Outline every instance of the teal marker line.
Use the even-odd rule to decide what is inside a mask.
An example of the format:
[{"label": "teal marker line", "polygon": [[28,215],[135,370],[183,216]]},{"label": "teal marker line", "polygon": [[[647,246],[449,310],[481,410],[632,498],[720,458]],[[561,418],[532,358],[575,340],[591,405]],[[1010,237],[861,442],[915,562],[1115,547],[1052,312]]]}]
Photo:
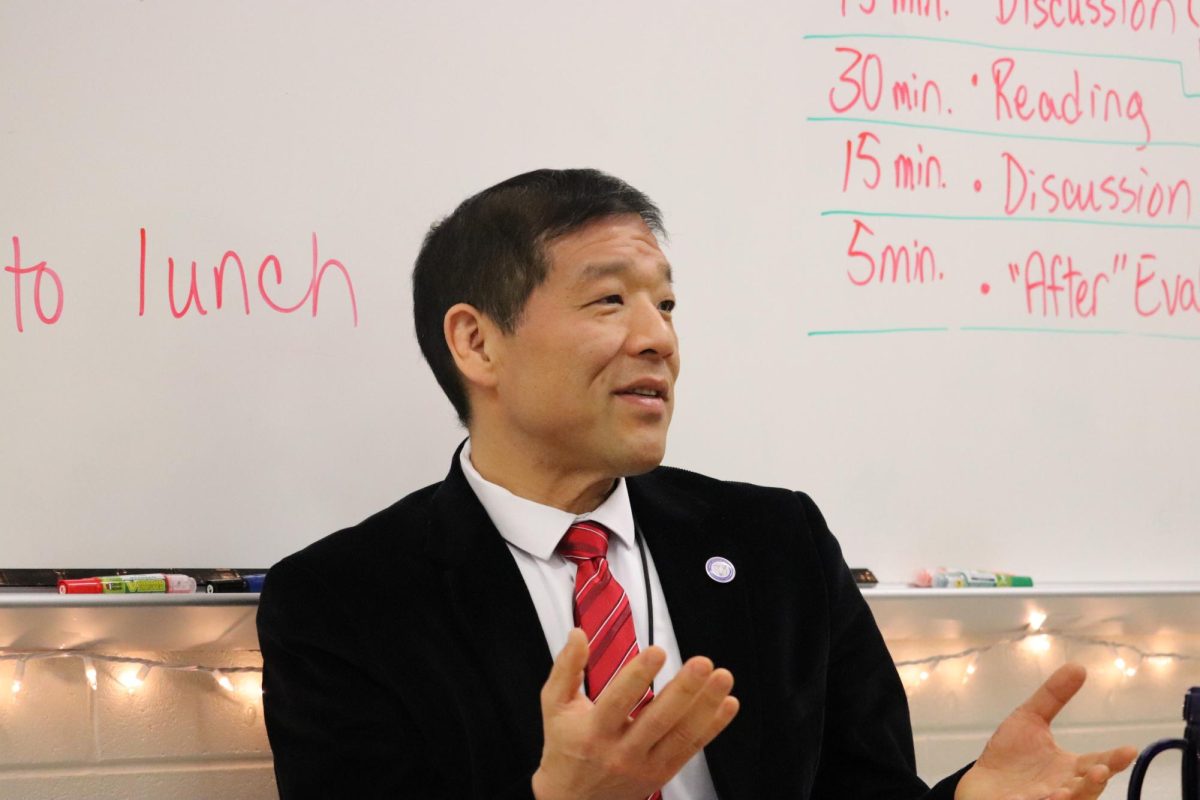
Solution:
[{"label": "teal marker line", "polygon": [[1036,327],[1002,326],[963,326],[959,330],[975,332],[1004,332],[1079,335],[1095,335],[1118,336],[1130,335],[1125,331],[1116,330],[1072,329]]},{"label": "teal marker line", "polygon": [[820,336],[865,335],[877,335],[907,333],[949,332],[949,327],[915,327],[909,328],[863,329],[841,330],[815,330],[806,332],[809,337]]},{"label": "teal marker line", "polygon": [[1194,341],[1200,341],[1200,335],[1164,334],[1135,332],[1118,330],[1098,330],[1031,327],[997,326],[963,326],[959,330],[975,332],[1005,332],[1049,334],[1127,336],[1139,338],[1149,338]]},{"label": "teal marker line", "polygon": [[1021,52],[1048,55],[1129,61],[1144,63],[1172,65],[1178,68],[1182,93],[1185,98],[1192,99],[1200,97],[1200,93],[1189,93],[1186,87],[1184,66],[1178,59],[1095,52],[1056,50],[1052,49],[1001,45],[995,43],[961,39],[901,34],[847,33],[843,34],[811,34],[801,37],[807,40],[866,39],[884,39],[958,45],[977,48],[1013,52]]},{"label": "teal marker line", "polygon": [[848,209],[830,209],[819,212],[821,216],[848,216],[878,218],[893,218],[961,222],[1019,222],[1084,225],[1113,228],[1134,228],[1158,230],[1183,230],[1200,231],[1200,224],[1166,223],[1147,223],[1025,216],[954,215],[898,212],[877,212]]},{"label": "teal marker line", "polygon": [[1153,338],[1175,340],[1196,341],[1200,341],[1200,336],[1181,335],[1171,334],[1159,334],[1146,333],[1142,334],[1135,334],[1147,338]]},{"label": "teal marker line", "polygon": [[[1200,335],[1142,333],[1119,330],[1097,329],[1078,329],[1022,326],[960,326],[957,330],[971,332],[987,332],[1089,336],[1124,336],[1189,341],[1200,341]],[[908,333],[950,332],[950,327],[917,327],[911,328],[858,329],[832,330],[814,330],[806,332],[808,337],[815,337],[866,335],[880,335]]]},{"label": "teal marker line", "polygon": [[806,118],[806,122],[821,123],[850,123],[877,126],[884,126],[986,137],[1077,144],[1085,144],[1142,148],[1142,147],[1173,148],[1200,148],[1200,142],[1180,141],[1111,140],[1034,134],[1010,133],[1005,132],[879,119],[863,117],[811,116]]}]

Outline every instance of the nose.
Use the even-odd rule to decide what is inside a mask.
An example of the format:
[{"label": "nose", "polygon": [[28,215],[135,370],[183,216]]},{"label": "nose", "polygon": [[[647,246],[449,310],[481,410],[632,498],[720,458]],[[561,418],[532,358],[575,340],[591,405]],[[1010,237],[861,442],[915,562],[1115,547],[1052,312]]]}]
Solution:
[{"label": "nose", "polygon": [[644,356],[656,356],[662,359],[667,359],[675,355],[677,339],[669,314],[661,310],[656,302],[648,298],[636,302],[632,310],[630,328],[627,340],[627,348],[631,355]]}]

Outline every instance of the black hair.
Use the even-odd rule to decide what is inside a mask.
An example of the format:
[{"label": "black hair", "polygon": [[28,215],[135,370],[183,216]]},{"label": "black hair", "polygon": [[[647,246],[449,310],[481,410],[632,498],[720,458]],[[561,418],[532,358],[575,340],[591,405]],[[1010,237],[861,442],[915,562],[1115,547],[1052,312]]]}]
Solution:
[{"label": "black hair", "polygon": [[450,215],[433,225],[426,235],[412,273],[415,328],[421,351],[464,425],[470,422],[470,409],[465,386],[445,339],[443,323],[447,310],[457,303],[469,303],[493,320],[507,335],[515,331],[528,297],[550,274],[545,252],[547,243],[601,218],[636,213],[656,235],[665,235],[660,211],[646,195],[618,178],[594,169],[541,170],[521,174],[484,190],[462,202]]}]

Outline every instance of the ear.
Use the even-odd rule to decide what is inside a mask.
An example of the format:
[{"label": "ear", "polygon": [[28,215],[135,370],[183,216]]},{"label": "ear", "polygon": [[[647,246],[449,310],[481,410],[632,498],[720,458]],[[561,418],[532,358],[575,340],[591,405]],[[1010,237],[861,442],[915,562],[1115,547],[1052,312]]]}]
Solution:
[{"label": "ear", "polygon": [[494,353],[496,342],[503,334],[488,316],[470,304],[459,303],[447,310],[443,320],[444,336],[456,365],[469,387],[490,388],[496,385]]}]

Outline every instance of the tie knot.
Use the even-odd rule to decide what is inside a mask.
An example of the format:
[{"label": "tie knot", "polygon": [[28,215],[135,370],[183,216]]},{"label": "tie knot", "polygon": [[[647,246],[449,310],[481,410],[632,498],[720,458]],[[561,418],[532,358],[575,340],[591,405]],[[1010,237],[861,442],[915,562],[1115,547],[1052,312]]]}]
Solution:
[{"label": "tie knot", "polygon": [[587,521],[581,521],[572,525],[560,541],[555,551],[566,558],[574,560],[590,560],[606,557],[609,541],[610,531],[598,523]]}]

